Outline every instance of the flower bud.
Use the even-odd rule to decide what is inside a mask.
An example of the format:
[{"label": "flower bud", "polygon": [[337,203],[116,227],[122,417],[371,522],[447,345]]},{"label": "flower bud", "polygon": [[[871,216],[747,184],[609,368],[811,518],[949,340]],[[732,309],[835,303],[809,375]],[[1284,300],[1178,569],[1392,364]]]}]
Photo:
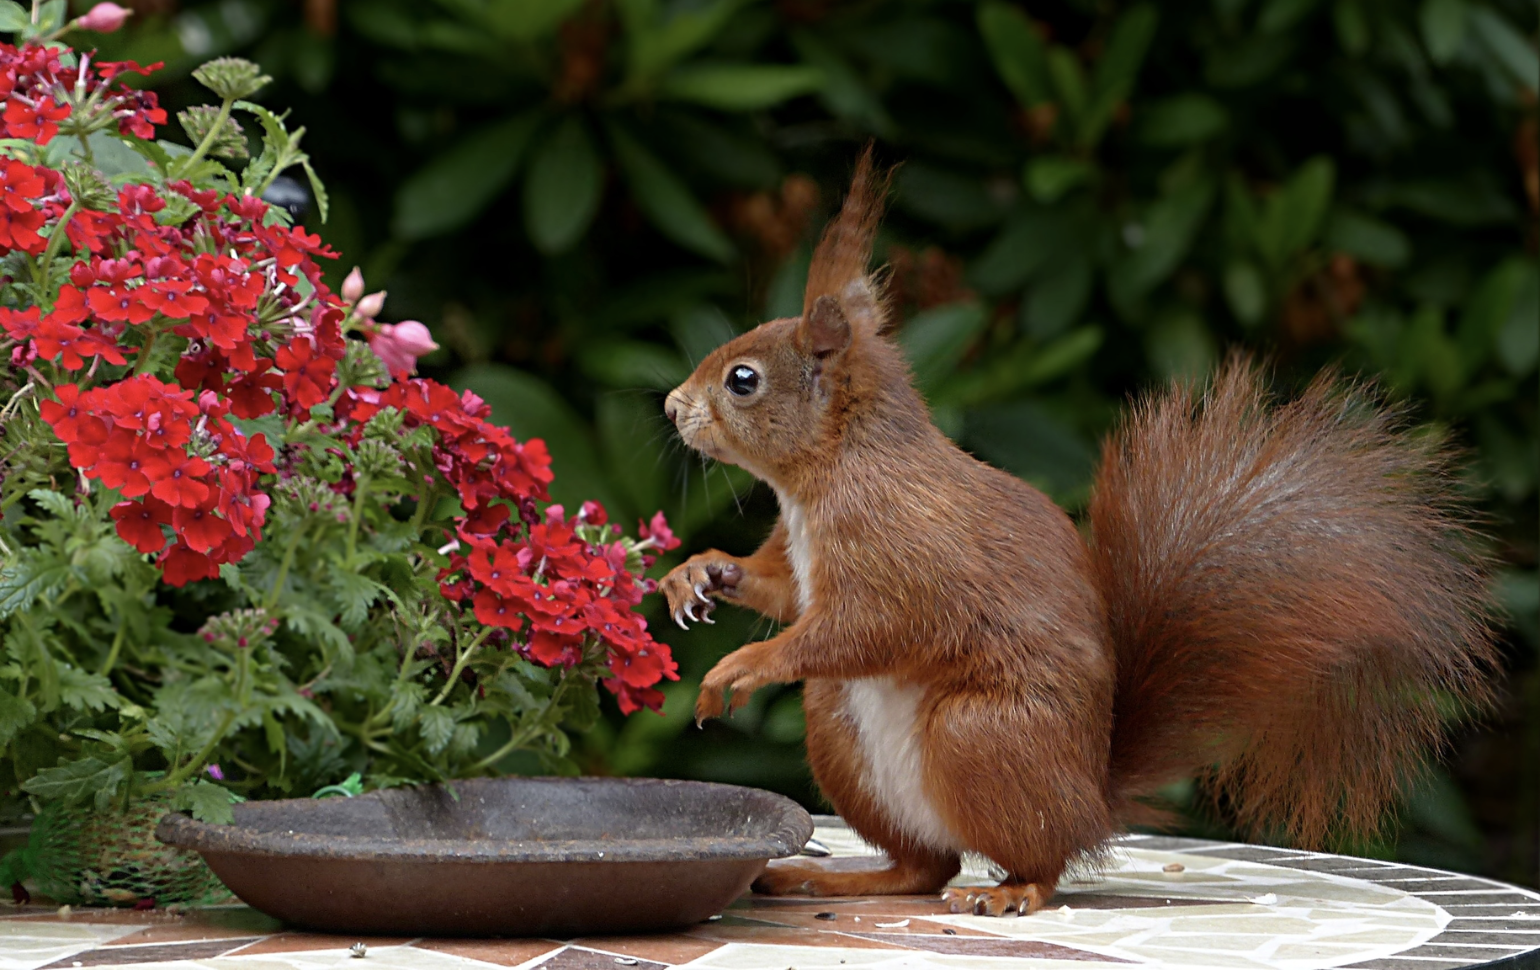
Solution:
[{"label": "flower bud", "polygon": [[579,513],[579,518],[582,522],[594,525],[604,525],[607,521],[607,515],[603,506],[596,501],[590,500],[583,503]]},{"label": "flower bud", "polygon": [[360,317],[373,319],[381,313],[387,292],[380,291],[367,295],[358,301],[355,310]]},{"label": "flower bud", "polygon": [[74,25],[80,29],[96,32],[109,33],[119,30],[133,11],[129,9],[112,2],[102,2],[96,4],[84,15],[75,20]]},{"label": "flower bud", "polygon": [[242,58],[224,57],[207,62],[193,72],[193,77],[221,98],[231,100],[249,97],[272,80],[270,76],[262,75],[259,66]]},{"label": "flower bud", "polygon": [[359,301],[364,291],[364,280],[360,268],[355,266],[345,279],[341,288],[341,295],[344,301],[351,304]]},{"label": "flower bud", "polygon": [[418,321],[407,321],[397,324],[381,325],[369,339],[369,345],[385,364],[392,374],[411,373],[415,371],[418,358],[438,348],[427,328]]}]

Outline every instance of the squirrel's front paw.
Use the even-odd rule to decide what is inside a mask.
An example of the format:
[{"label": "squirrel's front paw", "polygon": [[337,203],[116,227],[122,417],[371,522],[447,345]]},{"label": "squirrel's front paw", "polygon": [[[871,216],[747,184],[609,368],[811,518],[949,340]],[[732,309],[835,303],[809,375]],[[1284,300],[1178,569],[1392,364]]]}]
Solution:
[{"label": "squirrel's front paw", "polygon": [[709,671],[702,682],[696,705],[697,726],[707,719],[721,716],[725,710],[730,713],[745,704],[754,691],[776,679],[766,668],[761,642],[737,650],[724,657]]},{"label": "squirrel's front paw", "polygon": [[714,595],[733,597],[737,595],[737,584],[743,579],[743,569],[738,563],[720,557],[706,554],[694,557],[665,576],[659,586],[667,599],[671,615],[681,628],[688,628],[685,619],[715,623],[709,615],[715,606]]}]

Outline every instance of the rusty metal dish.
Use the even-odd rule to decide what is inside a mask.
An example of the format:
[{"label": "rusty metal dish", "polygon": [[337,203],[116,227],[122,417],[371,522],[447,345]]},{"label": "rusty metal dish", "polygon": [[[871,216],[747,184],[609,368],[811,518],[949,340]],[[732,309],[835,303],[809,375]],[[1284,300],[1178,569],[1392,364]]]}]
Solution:
[{"label": "rusty metal dish", "polygon": [[304,799],[245,803],[235,807],[235,825],[211,825],[174,813],[163,818],[155,832],[162,842],[198,851],[221,880],[248,905],[295,926],[336,932],[451,936],[564,936],[671,929],[704,921],[743,893],[768,860],[798,854],[814,830],[811,818],[795,801],[762,790],[699,782],[589,778],[507,778],[457,781],[450,785],[373,792],[356,798]]}]

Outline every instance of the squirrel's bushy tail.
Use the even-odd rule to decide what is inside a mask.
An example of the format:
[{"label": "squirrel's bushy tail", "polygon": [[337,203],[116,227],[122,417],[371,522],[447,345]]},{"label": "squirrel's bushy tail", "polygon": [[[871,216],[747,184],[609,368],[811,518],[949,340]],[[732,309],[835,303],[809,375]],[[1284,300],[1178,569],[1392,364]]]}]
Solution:
[{"label": "squirrel's bushy tail", "polygon": [[1229,819],[1254,834],[1283,834],[1311,846],[1333,832],[1373,833],[1398,789],[1437,745],[1451,712],[1488,703],[1494,659],[1484,576],[1465,512],[1453,492],[1447,448],[1438,436],[1412,431],[1358,386],[1324,375],[1295,401],[1273,403],[1257,366],[1236,356],[1202,393],[1181,386],[1141,401],[1105,447],[1090,509],[1094,571],[1107,608],[1118,671],[1111,767],[1112,789],[1127,818],[1138,817],[1136,800],[1177,779],[1204,777]]}]

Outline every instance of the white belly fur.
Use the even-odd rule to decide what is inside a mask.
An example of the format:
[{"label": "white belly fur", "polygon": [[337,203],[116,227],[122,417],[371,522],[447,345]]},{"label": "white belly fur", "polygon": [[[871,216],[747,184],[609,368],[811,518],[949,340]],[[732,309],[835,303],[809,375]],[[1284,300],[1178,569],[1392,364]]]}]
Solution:
[{"label": "white belly fur", "polygon": [[[923,689],[914,685],[901,685],[889,676],[849,680],[843,683],[844,717],[854,724],[864,767],[863,785],[870,797],[883,809],[894,826],[916,842],[938,850],[959,850],[962,846],[938,814],[923,788],[920,743],[915,730]],[[802,508],[784,495],[778,497],[787,536],[787,553],[796,587],[799,610],[806,611],[810,605],[811,545]]]}]

